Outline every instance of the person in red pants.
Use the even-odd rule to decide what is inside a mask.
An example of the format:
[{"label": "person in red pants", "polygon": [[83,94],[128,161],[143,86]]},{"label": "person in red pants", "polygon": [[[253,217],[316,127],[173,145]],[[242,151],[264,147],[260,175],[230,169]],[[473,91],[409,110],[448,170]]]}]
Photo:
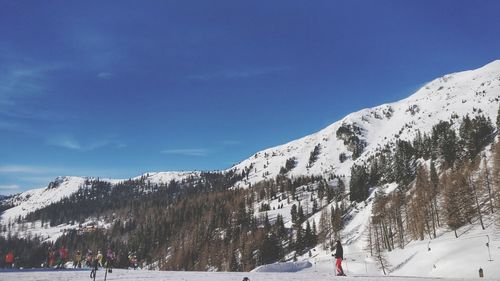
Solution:
[{"label": "person in red pants", "polygon": [[343,253],[343,249],[340,240],[337,240],[336,243],[336,251],[334,256],[335,256],[336,261],[335,265],[336,271],[336,275],[339,276],[345,276],[344,272],[342,268]]}]

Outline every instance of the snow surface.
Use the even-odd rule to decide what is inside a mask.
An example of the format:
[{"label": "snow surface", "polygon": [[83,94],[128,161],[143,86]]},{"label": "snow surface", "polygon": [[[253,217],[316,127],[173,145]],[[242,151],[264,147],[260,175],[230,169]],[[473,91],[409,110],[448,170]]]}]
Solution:
[{"label": "snow surface", "polygon": [[[409,281],[426,280],[430,281],[437,280],[443,281],[462,280],[471,280],[469,279],[444,279],[426,278],[404,277],[361,276],[356,276],[340,277],[334,276],[332,271],[328,272],[309,272],[287,273],[271,273],[251,272],[247,273],[231,272],[179,272],[135,270],[121,270],[115,269],[112,273],[107,275],[107,280],[137,280],[160,281],[198,281],[202,280],[207,281],[241,281],[244,277],[248,277],[252,281],[280,281],[284,280],[295,281],[308,281],[312,280],[319,281],[344,280],[369,281]],[[12,280],[21,281],[72,281],[89,280],[90,271],[55,271],[51,272],[44,271],[40,272],[24,272],[0,273],[0,281],[8,281]],[[104,280],[104,270],[97,271],[96,280]],[[492,279],[484,278],[480,280],[496,280]]]},{"label": "snow surface", "polygon": [[298,262],[279,262],[260,266],[251,271],[252,272],[296,272],[304,270],[304,269],[312,267],[312,266],[311,262],[307,261],[302,261]]}]

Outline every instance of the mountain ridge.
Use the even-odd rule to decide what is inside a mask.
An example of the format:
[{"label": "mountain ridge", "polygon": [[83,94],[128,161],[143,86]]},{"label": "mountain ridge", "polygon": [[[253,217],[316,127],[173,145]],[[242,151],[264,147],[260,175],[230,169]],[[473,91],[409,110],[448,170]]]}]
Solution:
[{"label": "mountain ridge", "polygon": [[[435,120],[449,120],[454,113],[464,116],[468,114],[475,114],[475,106],[485,112],[492,120],[496,115],[497,106],[494,104],[500,102],[500,60],[496,60],[480,68],[448,74],[430,81],[410,96],[399,101],[384,104],[371,108],[362,109],[347,115],[338,121],[317,132],[289,142],[285,144],[263,150],[244,160],[234,167],[238,170],[242,170],[246,167],[258,165],[258,172],[264,173],[268,172],[270,178],[276,176],[286,160],[291,157],[301,158],[300,171],[292,174],[293,175],[336,173],[345,175],[349,173],[349,169],[355,161],[347,162],[348,165],[340,165],[338,158],[341,153],[352,154],[343,143],[337,143],[336,132],[343,124],[359,126],[365,133],[360,136],[361,141],[369,141],[363,150],[370,152],[374,146],[390,142],[391,140],[383,140],[391,137],[394,142],[396,133],[398,139],[410,139],[414,138],[415,125],[409,122],[424,122],[419,128],[422,133],[429,132]],[[308,168],[306,162],[309,154],[318,143],[323,144],[323,148],[337,148],[338,153],[319,154],[319,161],[323,163],[319,169],[313,166]],[[265,165],[261,159],[263,154],[284,155],[279,160],[272,163],[267,163],[269,157],[265,157]],[[296,150],[300,148],[305,151],[305,155],[284,153],[285,150]],[[253,181],[248,182],[254,183],[265,178],[257,176],[255,171]],[[490,105],[480,104],[485,97]],[[407,122],[398,122],[397,118],[402,118]],[[330,168],[328,164],[332,162],[336,165]],[[371,122],[379,126],[367,126]],[[425,108],[421,105],[428,105],[432,109]],[[387,124],[376,124],[386,120]],[[411,128],[403,128],[408,123]],[[252,161],[253,158],[262,161]],[[402,134],[398,134],[402,128]],[[338,166],[347,167],[343,169]],[[422,114],[427,113],[427,117]],[[366,157],[370,153],[365,153]]]}]

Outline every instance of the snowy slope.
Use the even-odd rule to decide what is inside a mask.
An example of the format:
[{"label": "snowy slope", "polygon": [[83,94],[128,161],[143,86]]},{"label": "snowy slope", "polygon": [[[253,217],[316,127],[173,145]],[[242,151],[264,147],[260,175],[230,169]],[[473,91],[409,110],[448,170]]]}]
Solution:
[{"label": "snowy slope", "polygon": [[[466,278],[470,280],[478,277],[478,269],[482,268],[487,277],[500,278],[500,268],[498,264],[500,257],[500,241],[492,239],[496,230],[493,221],[493,216],[485,217],[486,230],[482,230],[479,224],[467,225],[457,230],[459,237],[455,238],[454,233],[449,231],[445,228],[439,228],[436,240],[427,238],[422,241],[412,241],[402,249],[397,248],[391,252],[387,252],[386,258],[390,265],[389,276],[415,276],[433,278]],[[366,275],[373,276],[382,275],[377,263],[366,250],[367,239],[365,235],[371,213],[373,201],[373,194],[366,202],[360,203],[348,214],[353,217],[345,226],[341,233],[344,251],[344,269],[347,275]],[[325,272],[333,269],[334,261],[329,250],[324,251],[319,244],[313,251],[311,257],[307,254],[299,258],[299,262],[308,261],[314,265],[309,268],[305,268],[300,272]],[[380,188],[384,192],[391,193],[396,185],[391,184]],[[318,222],[317,216],[313,216],[308,220]],[[489,251],[486,245],[489,239]]]},{"label": "snowy slope", "polygon": [[[381,147],[398,139],[407,140],[412,140],[419,129],[422,133],[431,131],[433,125],[442,120],[450,120],[451,116],[455,114],[461,117],[468,114],[472,117],[480,109],[484,115],[489,116],[493,121],[496,116],[500,99],[500,59],[478,69],[446,75],[430,82],[409,97],[400,101],[362,110],[348,115],[341,120],[316,133],[288,143],[261,151],[231,168],[240,171],[251,167],[248,181],[241,182],[237,185],[244,187],[264,179],[274,178],[285,164],[286,160],[292,158],[296,160],[296,167],[289,172],[288,176],[307,175],[327,175],[333,173],[337,175],[349,175],[352,164],[361,161]],[[342,140],[337,138],[336,132],[343,125],[354,125],[360,128],[359,138],[367,143],[363,155],[354,161],[350,158],[341,164],[339,158],[340,154],[344,153],[348,156],[352,155]],[[316,145],[320,145],[320,153],[316,162],[309,168],[309,158],[311,153]]]},{"label": "snowy slope", "polygon": [[[241,281],[244,277],[248,277],[252,281],[280,281],[284,280],[297,281],[311,281],[309,280],[322,281],[340,280],[349,281],[415,281],[422,280],[431,281],[438,280],[442,281],[463,280],[471,280],[469,279],[454,279],[448,278],[444,279],[403,277],[362,276],[340,277],[333,276],[332,272],[309,272],[287,273],[268,273],[252,272],[248,273],[236,272],[181,272],[130,270],[121,270],[115,269],[112,273],[107,275],[107,280],[135,280],[166,281],[197,281],[201,280],[210,281]],[[89,280],[89,271],[54,271],[46,272],[24,272],[0,273],[0,281],[14,280],[23,281],[45,280],[58,281],[66,281]],[[97,272],[96,280],[104,280],[104,273],[102,270]],[[483,280],[487,281],[492,279],[484,278]]]},{"label": "snowy slope", "polygon": [[1,222],[5,223],[11,220],[15,220],[18,216],[25,217],[28,213],[47,206],[54,203],[58,202],[64,198],[68,197],[79,190],[79,188],[85,183],[85,178],[79,177],[59,177],[54,180],[56,186],[51,188],[47,187],[45,188],[33,189],[22,193],[11,198],[10,203],[16,206],[7,210],[1,215]]},{"label": "snowy slope", "polygon": [[197,178],[200,174],[201,173],[196,171],[190,172],[181,172],[170,171],[166,172],[153,172],[147,173],[141,176],[136,177],[133,179],[139,179],[143,176],[147,182],[148,181],[152,184],[167,184],[172,181],[175,181],[180,182],[188,178],[192,177]]}]

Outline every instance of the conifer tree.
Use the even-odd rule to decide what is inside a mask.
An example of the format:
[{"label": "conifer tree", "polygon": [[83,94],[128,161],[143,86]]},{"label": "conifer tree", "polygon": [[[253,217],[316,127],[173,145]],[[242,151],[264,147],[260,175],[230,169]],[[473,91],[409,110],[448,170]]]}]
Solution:
[{"label": "conifer tree", "polygon": [[482,228],[484,231],[485,227],[483,222],[483,218],[480,203],[479,201],[480,191],[477,186],[477,182],[473,177],[473,173],[474,171],[472,170],[475,165],[475,161],[472,161],[474,162],[470,164],[465,168],[466,170],[465,175],[468,183],[472,192],[472,195],[475,202],[475,208]]},{"label": "conifer tree", "polygon": [[293,224],[295,224],[297,221],[298,216],[297,207],[294,203],[291,208],[291,219]]},{"label": "conifer tree", "polygon": [[396,148],[396,151],[394,155],[394,159],[392,167],[393,172],[395,181],[401,184],[406,186],[413,180],[416,166],[415,157],[415,150],[409,142],[405,141],[398,141]]},{"label": "conifer tree", "polygon": [[432,133],[432,137],[433,147],[437,148],[437,154],[443,161],[443,168],[445,169],[453,167],[457,158],[457,146],[458,142],[457,137],[455,131],[451,127],[451,123],[444,121],[440,121],[437,125],[433,126]]},{"label": "conifer tree", "polygon": [[351,169],[350,190],[350,200],[352,201],[359,202],[363,201],[368,198],[369,194],[369,176],[364,166],[353,165]]},{"label": "conifer tree", "polygon": [[459,198],[460,196],[459,191],[453,183],[453,178],[450,178],[446,172],[441,175],[440,181],[440,185],[444,188],[443,199],[443,204],[445,213],[445,217],[446,223],[450,229],[454,231],[456,239],[458,235],[456,231],[458,228],[464,225],[464,220],[461,215],[460,208],[460,203]]},{"label": "conifer tree", "polygon": [[433,217],[431,212],[433,199],[432,196],[433,195],[429,178],[427,170],[424,165],[420,165],[417,170],[417,175],[415,185],[416,195],[415,199],[416,207],[414,211],[418,213],[414,215],[416,219],[415,221],[420,235],[420,240],[424,240],[423,234],[426,229],[430,231],[431,229],[429,222],[432,221],[432,232],[434,239],[436,236],[436,231],[434,222]]},{"label": "conifer tree", "polygon": [[438,176],[434,161],[435,160],[431,159],[430,164],[430,179],[432,188],[432,194],[433,198],[432,207],[433,219],[436,223],[438,227],[440,226],[439,215],[439,211],[437,201],[438,196],[440,192],[439,187],[439,176]]},{"label": "conifer tree", "polygon": [[302,253],[304,249],[304,239],[303,230],[301,226],[299,225],[296,230],[296,237],[294,245],[295,251],[298,253]]},{"label": "conifer tree", "polygon": [[474,187],[470,178],[470,170],[463,165],[457,169],[453,173],[453,182],[454,188],[458,191],[459,207],[457,211],[461,212],[462,218],[471,225],[472,221],[476,213],[475,202],[475,192]]},{"label": "conifer tree", "polygon": [[493,158],[492,179],[493,179],[494,189],[494,194],[497,211],[497,215],[499,215],[500,216],[500,138],[498,138],[499,140],[496,141],[494,145],[494,149],[492,154]]},{"label": "conifer tree", "polygon": [[493,191],[494,184],[492,181],[490,169],[488,165],[488,162],[484,153],[483,156],[483,161],[482,170],[483,170],[480,176],[479,183],[480,186],[482,186],[486,187],[489,205],[490,211],[493,215],[494,211],[494,204],[493,202],[494,198],[493,194],[494,190]]},{"label": "conifer tree", "polygon": [[304,237],[304,243],[306,247],[311,247],[313,244],[313,238],[311,226],[308,219],[307,219],[306,226]]},{"label": "conifer tree", "polygon": [[340,238],[340,232],[342,228],[342,212],[339,207],[338,204],[337,202],[335,208],[332,205],[331,212],[331,225],[335,240],[336,239]]},{"label": "conifer tree", "polygon": [[297,215],[297,222],[299,225],[302,224],[302,223],[305,219],[304,210],[303,212],[303,207],[300,205],[299,204]]}]

